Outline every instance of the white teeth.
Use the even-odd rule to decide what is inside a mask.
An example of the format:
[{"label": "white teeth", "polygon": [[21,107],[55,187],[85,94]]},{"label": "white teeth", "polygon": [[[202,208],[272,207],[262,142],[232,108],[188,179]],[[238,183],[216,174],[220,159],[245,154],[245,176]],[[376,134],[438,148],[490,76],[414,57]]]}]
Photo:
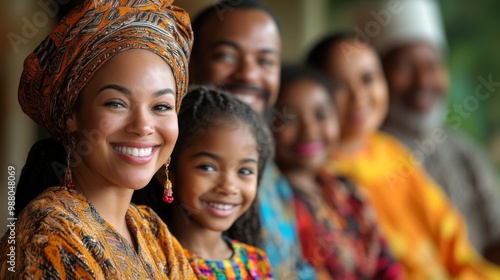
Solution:
[{"label": "white teeth", "polygon": [[226,204],[222,204],[210,202],[208,202],[208,205],[214,208],[216,208],[220,210],[226,211],[231,209],[234,208],[234,205]]},{"label": "white teeth", "polygon": [[255,97],[251,95],[239,94],[234,95],[241,101],[248,104],[251,103],[253,103],[255,99]]},{"label": "white teeth", "polygon": [[121,153],[129,155],[136,157],[143,157],[151,155],[152,151],[152,148],[135,148],[118,146],[114,146],[114,149],[120,152]]}]

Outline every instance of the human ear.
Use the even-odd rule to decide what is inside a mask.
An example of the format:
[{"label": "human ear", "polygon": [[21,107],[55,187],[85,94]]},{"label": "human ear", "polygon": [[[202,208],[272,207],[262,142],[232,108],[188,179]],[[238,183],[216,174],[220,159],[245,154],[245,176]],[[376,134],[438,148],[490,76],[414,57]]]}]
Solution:
[{"label": "human ear", "polygon": [[447,92],[449,88],[450,84],[450,74],[448,69],[445,65],[443,71],[443,76],[444,88],[445,92]]},{"label": "human ear", "polygon": [[77,121],[76,112],[73,112],[68,118],[66,121],[66,130],[71,133],[77,131]]}]

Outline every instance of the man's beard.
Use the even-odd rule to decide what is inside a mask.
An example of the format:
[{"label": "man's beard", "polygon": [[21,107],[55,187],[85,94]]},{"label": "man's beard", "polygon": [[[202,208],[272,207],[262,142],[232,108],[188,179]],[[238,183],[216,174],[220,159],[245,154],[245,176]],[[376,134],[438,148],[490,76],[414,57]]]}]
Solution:
[{"label": "man's beard", "polygon": [[407,108],[400,102],[394,101],[390,103],[386,124],[393,129],[404,130],[411,133],[419,135],[424,135],[436,128],[442,126],[445,120],[446,108],[446,104],[445,100],[441,99],[426,112],[416,112]]}]

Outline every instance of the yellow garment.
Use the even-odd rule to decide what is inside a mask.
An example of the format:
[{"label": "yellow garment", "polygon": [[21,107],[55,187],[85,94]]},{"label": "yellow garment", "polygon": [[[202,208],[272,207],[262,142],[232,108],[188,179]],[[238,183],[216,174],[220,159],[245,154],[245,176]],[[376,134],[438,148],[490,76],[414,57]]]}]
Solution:
[{"label": "yellow garment", "polygon": [[418,158],[414,158],[406,148],[396,140],[387,135],[377,132],[367,139],[367,143],[363,149],[352,154],[335,154],[327,167],[328,171],[353,179],[366,192],[375,208],[383,231],[395,256],[403,265],[407,279],[500,279],[500,268],[489,263],[476,253],[467,238],[465,225],[460,215],[447,199],[440,189],[427,175],[422,169]]},{"label": "yellow garment", "polygon": [[[64,187],[53,187],[46,190],[26,207],[15,223],[15,245],[8,240],[9,232],[5,234],[0,243],[0,279],[174,279],[197,279],[178,241],[171,235],[166,226],[156,214],[148,207],[130,205],[126,214],[126,222],[135,243],[135,248],[118,233],[112,226],[102,219],[93,206],[87,201],[86,197],[73,190],[69,190]],[[15,250],[14,262],[8,262],[13,245]]]}]

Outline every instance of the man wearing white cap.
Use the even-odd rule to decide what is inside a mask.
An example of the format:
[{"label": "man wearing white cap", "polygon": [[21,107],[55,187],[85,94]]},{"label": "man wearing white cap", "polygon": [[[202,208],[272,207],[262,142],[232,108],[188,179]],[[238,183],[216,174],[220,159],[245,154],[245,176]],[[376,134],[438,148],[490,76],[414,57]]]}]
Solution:
[{"label": "man wearing white cap", "polygon": [[[444,60],[447,50],[446,41],[438,4],[432,0],[382,1],[381,2],[357,13],[358,36],[376,47],[380,53],[388,82],[390,97],[389,112],[383,129],[397,137],[409,147],[417,164],[422,164],[428,172],[446,192],[450,199],[462,213],[467,223],[470,239],[477,249],[493,262],[500,263],[500,199],[500,192],[494,168],[485,155],[465,136],[458,131],[459,123],[451,118],[448,127],[444,123],[447,115],[461,108],[453,105],[450,112],[446,108],[446,93],[448,89],[448,73]],[[449,116],[461,116],[458,111]]]}]

